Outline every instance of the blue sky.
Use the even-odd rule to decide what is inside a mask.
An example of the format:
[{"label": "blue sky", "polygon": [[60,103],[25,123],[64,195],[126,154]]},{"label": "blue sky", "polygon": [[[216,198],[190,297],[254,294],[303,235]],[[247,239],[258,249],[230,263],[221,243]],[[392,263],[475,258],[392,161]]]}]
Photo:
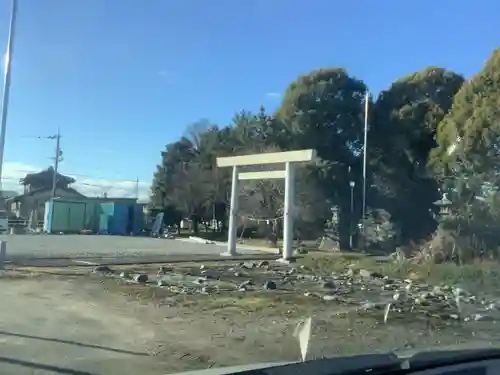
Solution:
[{"label": "blue sky", "polygon": [[[279,103],[279,95],[297,75],[319,67],[342,66],[353,75],[364,80],[375,94],[397,78],[430,65],[439,65],[469,76],[477,71],[494,48],[500,45],[500,2],[491,0],[471,2],[450,0],[407,2],[392,0],[369,1],[309,0],[20,0],[12,72],[11,103],[9,110],[5,160],[7,164],[4,185],[28,169],[48,167],[55,143],[29,137],[51,135],[61,128],[64,157],[60,171],[100,184],[108,180],[132,180],[139,176],[142,192],[146,191],[165,144],[178,138],[189,124],[204,117],[221,125],[228,124],[236,111],[243,109],[258,109],[260,103],[273,110]],[[1,0],[0,5],[0,47],[3,54],[7,37],[10,0]]]}]

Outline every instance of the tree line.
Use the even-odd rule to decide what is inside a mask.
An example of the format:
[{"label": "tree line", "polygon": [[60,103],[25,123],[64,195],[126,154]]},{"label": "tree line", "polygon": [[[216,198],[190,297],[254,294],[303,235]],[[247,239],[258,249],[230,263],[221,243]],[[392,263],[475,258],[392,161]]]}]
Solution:
[{"label": "tree line", "polygon": [[[185,134],[177,141],[167,144],[153,178],[151,205],[166,212],[166,220],[174,223],[183,218],[191,218],[196,227],[215,218],[221,224],[218,231],[225,231],[230,188],[230,171],[216,168],[215,157],[312,148],[316,150],[320,161],[312,165],[303,165],[297,172],[296,198],[297,212],[296,238],[315,238],[325,232],[325,223],[332,222],[332,208],[337,214],[336,225],[340,248],[348,248],[351,234],[360,237],[359,222],[365,223],[364,242],[376,247],[388,240],[395,246],[430,241],[439,230],[446,232],[454,248],[472,248],[483,253],[489,248],[496,251],[499,235],[494,234],[495,221],[500,214],[497,210],[500,157],[500,50],[496,49],[479,72],[469,80],[457,73],[443,67],[429,67],[399,79],[375,98],[370,96],[367,159],[366,218],[362,220],[362,180],[365,94],[369,89],[364,82],[340,68],[319,69],[300,76],[289,85],[277,110],[271,114],[263,107],[256,113],[244,110],[236,113],[230,124],[214,124],[206,120],[201,120],[187,127]],[[262,218],[257,230],[263,233],[279,233],[281,224],[279,219],[283,209],[283,181],[248,181],[240,187],[241,226],[247,227],[249,218]],[[440,216],[435,202],[442,198],[443,191],[451,202],[449,215]]]}]

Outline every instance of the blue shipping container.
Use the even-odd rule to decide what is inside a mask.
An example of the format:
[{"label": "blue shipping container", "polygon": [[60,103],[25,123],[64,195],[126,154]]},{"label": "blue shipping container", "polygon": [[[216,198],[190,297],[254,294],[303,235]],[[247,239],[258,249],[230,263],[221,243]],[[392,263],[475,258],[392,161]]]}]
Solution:
[{"label": "blue shipping container", "polygon": [[131,232],[128,231],[129,223],[129,205],[125,204],[116,204],[115,202],[113,212],[110,218],[108,225],[108,233],[118,235],[127,235]]},{"label": "blue shipping container", "polygon": [[131,227],[130,212],[129,205],[125,204],[120,204],[112,202],[100,203],[100,221],[99,230],[101,233],[105,233],[115,235],[128,235],[132,231]]},{"label": "blue shipping container", "polygon": [[143,204],[134,204],[132,207],[133,212],[132,217],[133,222],[132,229],[133,234],[136,235],[140,234],[144,228],[144,209],[145,205]]}]

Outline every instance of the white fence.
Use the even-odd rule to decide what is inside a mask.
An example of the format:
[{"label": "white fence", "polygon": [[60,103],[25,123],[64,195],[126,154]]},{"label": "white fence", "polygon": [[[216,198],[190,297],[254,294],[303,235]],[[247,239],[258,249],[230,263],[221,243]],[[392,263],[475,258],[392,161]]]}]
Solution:
[{"label": "white fence", "polygon": [[29,221],[25,219],[19,219],[21,218],[17,219],[9,219],[8,221],[9,233],[20,233],[18,234],[33,232],[38,232],[43,230],[43,225],[44,225],[43,221],[38,222],[36,228],[33,229],[29,228]]}]

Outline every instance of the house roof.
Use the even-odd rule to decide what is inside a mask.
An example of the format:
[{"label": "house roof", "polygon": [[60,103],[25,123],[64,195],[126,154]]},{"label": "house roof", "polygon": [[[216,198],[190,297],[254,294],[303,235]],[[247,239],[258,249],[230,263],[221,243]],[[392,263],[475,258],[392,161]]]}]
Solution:
[{"label": "house roof", "polygon": [[[27,174],[25,177],[20,179],[19,181],[21,185],[30,185],[36,182],[47,182],[51,183],[53,176],[55,172],[53,167],[50,167],[40,172]],[[57,173],[57,181],[68,185],[74,183],[76,180],[71,177],[65,176]]]},{"label": "house roof", "polygon": [[19,193],[18,191],[4,190],[0,190],[0,198],[4,198],[5,199],[13,197],[19,195]]},{"label": "house roof", "polygon": [[121,202],[124,203],[128,202],[132,202],[136,203],[137,202],[137,198],[119,197],[86,197],[86,200],[90,202],[93,201],[104,203],[107,202],[113,202],[117,203]]},{"label": "house roof", "polygon": [[[22,200],[24,198],[30,196],[34,196],[34,195],[52,190],[52,188],[41,188],[23,194],[12,197],[6,199],[6,201],[11,202]],[[81,198],[88,198],[73,188],[69,187],[57,187],[57,190],[64,190],[64,191],[72,193]]]}]

